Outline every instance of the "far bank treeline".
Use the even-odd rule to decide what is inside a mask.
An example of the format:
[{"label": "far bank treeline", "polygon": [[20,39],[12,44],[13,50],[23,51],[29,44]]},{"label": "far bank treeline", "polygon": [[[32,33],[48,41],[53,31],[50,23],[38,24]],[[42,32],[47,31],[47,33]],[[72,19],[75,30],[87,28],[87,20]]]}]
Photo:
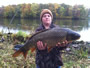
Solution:
[{"label": "far bank treeline", "polygon": [[64,4],[59,4],[55,3],[51,4],[53,3],[45,4],[39,4],[33,3],[31,4],[24,4],[12,5],[4,6],[0,7],[0,18],[12,18],[15,14],[15,18],[28,18],[32,19],[33,17],[33,19],[41,17],[40,16],[40,14],[41,10],[46,8],[51,10],[53,12],[54,18],[60,18],[58,19],[62,18],[66,19],[64,18],[68,19],[66,18],[71,19],[83,19],[87,18],[90,12],[88,8],[87,10],[83,5],[76,5],[72,6]]}]

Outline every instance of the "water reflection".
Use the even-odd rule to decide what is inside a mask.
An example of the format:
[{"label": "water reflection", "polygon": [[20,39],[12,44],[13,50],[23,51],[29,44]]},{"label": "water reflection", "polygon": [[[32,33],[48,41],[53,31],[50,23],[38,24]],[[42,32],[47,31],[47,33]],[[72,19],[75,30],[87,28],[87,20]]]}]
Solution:
[{"label": "water reflection", "polygon": [[54,22],[60,26],[60,27],[69,28],[76,31],[81,31],[83,28],[88,29],[90,27],[88,26],[89,24],[88,20],[56,20],[56,22]]},{"label": "water reflection", "polygon": [[[14,19],[12,23],[10,25],[10,20],[12,19],[0,19],[0,31],[1,31],[5,33],[12,32],[12,33],[16,33],[20,30],[21,30],[27,33],[28,34],[33,33],[31,32],[35,31],[35,29],[39,26],[40,22],[40,20],[37,20],[33,19],[35,20],[25,19]],[[54,20],[54,23],[60,26],[60,27],[69,28],[76,31],[81,34],[81,39],[79,40],[90,41],[90,39],[88,38],[90,34],[90,20]]]}]

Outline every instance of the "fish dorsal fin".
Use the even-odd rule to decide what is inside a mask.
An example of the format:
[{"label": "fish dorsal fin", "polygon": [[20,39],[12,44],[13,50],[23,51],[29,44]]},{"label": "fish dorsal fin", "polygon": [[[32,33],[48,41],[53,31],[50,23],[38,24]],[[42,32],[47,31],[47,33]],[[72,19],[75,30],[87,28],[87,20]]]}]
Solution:
[{"label": "fish dorsal fin", "polygon": [[44,32],[49,30],[51,29],[44,29],[42,30],[37,32],[30,37],[29,40],[33,38],[32,37],[42,32]]}]

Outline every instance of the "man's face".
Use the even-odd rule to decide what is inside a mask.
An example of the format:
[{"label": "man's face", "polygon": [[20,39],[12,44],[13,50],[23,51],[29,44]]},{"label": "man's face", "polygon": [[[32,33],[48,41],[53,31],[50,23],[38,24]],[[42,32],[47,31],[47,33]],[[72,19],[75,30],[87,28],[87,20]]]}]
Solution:
[{"label": "man's face", "polygon": [[50,14],[49,13],[45,13],[42,17],[42,19],[43,25],[50,26],[52,21],[52,18]]}]

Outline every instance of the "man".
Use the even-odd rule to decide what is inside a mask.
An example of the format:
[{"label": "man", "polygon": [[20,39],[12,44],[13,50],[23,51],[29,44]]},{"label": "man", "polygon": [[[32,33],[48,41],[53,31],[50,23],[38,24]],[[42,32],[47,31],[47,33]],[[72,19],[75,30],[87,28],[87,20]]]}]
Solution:
[{"label": "man", "polygon": [[[48,53],[47,47],[47,43],[43,44],[43,42],[42,41],[38,41],[37,44],[36,58],[36,68],[61,68],[61,67],[63,64],[60,53],[60,50],[62,50],[66,48],[67,47],[66,43],[67,44],[69,43],[66,41],[64,41],[62,45],[61,45],[59,41],[56,45],[56,47],[55,47],[49,52]],[[41,22],[40,28],[39,26],[36,30],[36,32],[44,29],[48,29],[56,27],[60,27],[58,26],[54,24],[53,25],[52,19],[53,21],[53,16],[52,12],[48,9],[43,9],[40,15],[40,19],[42,23]]]}]

